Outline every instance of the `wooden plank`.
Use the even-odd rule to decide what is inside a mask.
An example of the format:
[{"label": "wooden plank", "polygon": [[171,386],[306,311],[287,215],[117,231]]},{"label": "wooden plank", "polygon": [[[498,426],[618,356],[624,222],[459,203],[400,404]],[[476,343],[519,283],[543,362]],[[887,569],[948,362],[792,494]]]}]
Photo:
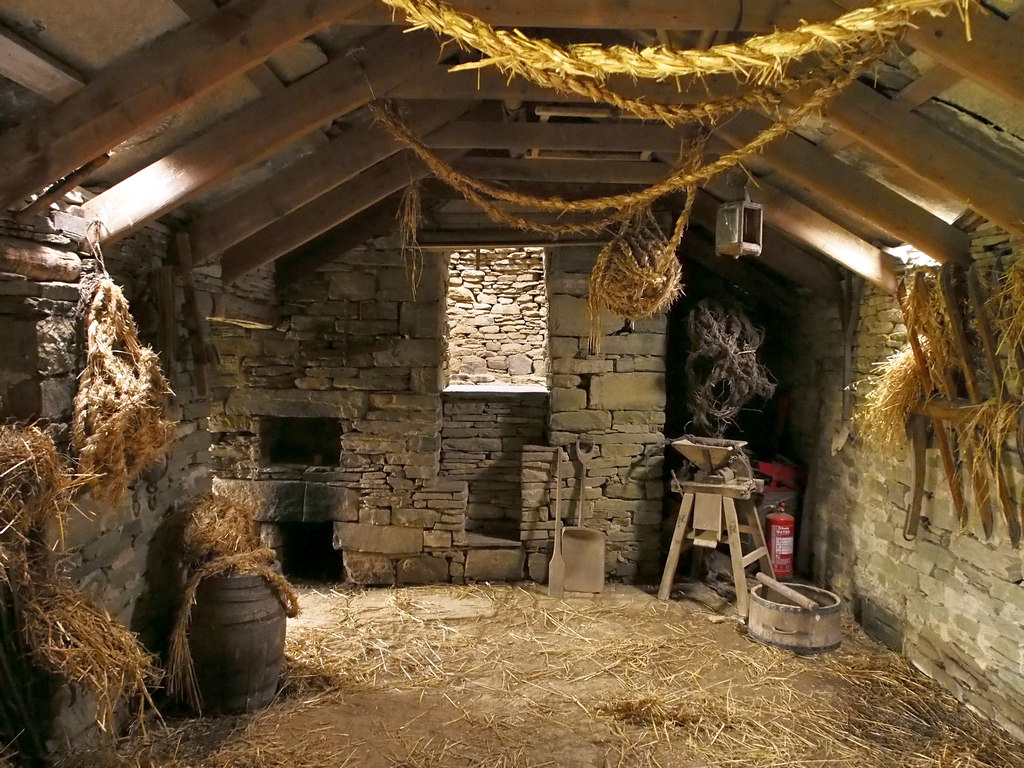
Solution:
[{"label": "wooden plank", "polygon": [[400,203],[400,196],[395,195],[379,202],[352,217],[342,224],[311,241],[300,250],[276,262],[276,277],[278,286],[282,287],[308,276],[337,257],[373,239],[393,233],[396,228],[396,220]]},{"label": "wooden plank", "polygon": [[901,111],[893,102],[863,83],[856,82],[840,94],[827,108],[826,119],[840,129],[847,132],[892,162],[951,194],[991,221],[1013,232],[1024,233],[1024,181],[1007,168],[988,158],[916,114]]},{"label": "wooden plank", "polygon": [[[178,206],[213,184],[241,171],[340,115],[353,110],[386,93],[395,84],[410,76],[426,61],[432,61],[436,53],[436,41],[428,34],[403,35],[397,30],[386,30],[366,42],[367,52],[361,62],[349,56],[339,59],[307,76],[280,93],[249,105],[166,157],[145,168],[89,201],[84,207],[87,219],[100,221],[103,226],[102,242],[113,242]],[[394,48],[401,41],[404,56],[394,56]]]},{"label": "wooden plank", "polygon": [[430,146],[440,149],[513,149],[525,150],[533,148],[567,151],[571,150],[600,152],[655,151],[673,153],[685,145],[685,133],[665,126],[647,123],[617,123],[599,124],[536,122],[514,122],[476,121],[460,120],[436,131],[428,138]]},{"label": "wooden plank", "polygon": [[[892,101],[902,109],[909,111],[926,102],[962,80],[959,74],[940,65],[936,65],[894,95]],[[830,153],[834,153],[856,142],[853,136],[842,132],[837,132],[831,136],[818,143],[818,147]]]},{"label": "wooden plank", "polygon": [[[689,0],[677,3],[667,3],[662,0],[560,0],[556,3],[539,0],[451,0],[454,8],[479,17],[495,26],[599,29],[642,28],[686,31],[712,29],[722,29],[755,32],[768,32],[777,27],[796,27],[803,19],[820,21],[837,16],[835,8],[818,0],[746,0],[742,3],[719,0]],[[390,24],[405,23],[403,15],[380,3],[370,3],[344,22],[356,24]]]},{"label": "wooden plank", "polygon": [[[1024,49],[1021,45],[1021,32],[1019,25],[988,11],[978,3],[971,3],[970,17],[973,40],[966,40],[964,24],[958,13],[953,10],[944,18],[933,18],[923,15],[915,18],[915,25],[908,29],[906,39],[913,47],[927,54],[946,67],[998,94],[1020,106],[1024,106]],[[833,0],[846,9],[862,5],[861,0]]]},{"label": "wooden plank", "polygon": [[818,251],[850,270],[858,274],[888,293],[896,294],[897,278],[894,259],[824,216],[765,184],[761,184],[751,196],[765,204],[764,213],[765,221],[775,226],[796,242]]},{"label": "wooden plank", "polygon": [[[819,149],[812,143],[792,133],[768,145],[760,156],[769,165],[818,195],[863,218],[942,263],[951,260],[963,260],[969,257],[970,236],[940,219],[887,187]],[[771,124],[767,119],[747,112],[722,123],[716,129],[715,134],[736,147],[745,145]]]},{"label": "wooden plank", "polygon": [[670,169],[666,164],[657,162],[626,161],[544,160],[521,160],[505,158],[468,158],[456,164],[457,168],[473,178],[510,181],[600,182],[619,184],[651,184],[661,179],[669,173]]},{"label": "wooden plank", "polygon": [[351,181],[335,188],[225,251],[221,260],[223,281],[231,282],[253,270],[267,264],[299,247],[429,173],[427,167],[407,150],[377,164]]},{"label": "wooden plank", "polygon": [[[331,189],[347,181],[376,163],[398,152],[401,148],[382,127],[373,124],[346,131],[320,150],[307,156],[275,175],[271,179],[234,197],[197,219],[190,228],[195,264],[203,264],[275,220],[293,211]],[[422,105],[408,117],[409,124],[418,134],[428,133],[463,113],[471,105],[439,102]]]},{"label": "wooden plank", "polygon": [[82,87],[85,82],[84,77],[66,65],[21,38],[9,30],[0,27],[0,74],[30,90],[54,102],[62,100]]},{"label": "wooden plank", "polygon": [[169,33],[108,66],[88,84],[58,104],[4,133],[0,139],[0,166],[6,170],[0,181],[0,205],[9,206],[50,182],[65,175],[226,80],[258,64],[283,47],[351,13],[363,0],[308,0],[298,13],[292,0],[238,0],[221,9]]},{"label": "wooden plank", "polygon": [[81,258],[75,253],[59,250],[35,241],[0,236],[0,271],[20,275],[34,281],[49,281],[76,282],[81,274]]}]

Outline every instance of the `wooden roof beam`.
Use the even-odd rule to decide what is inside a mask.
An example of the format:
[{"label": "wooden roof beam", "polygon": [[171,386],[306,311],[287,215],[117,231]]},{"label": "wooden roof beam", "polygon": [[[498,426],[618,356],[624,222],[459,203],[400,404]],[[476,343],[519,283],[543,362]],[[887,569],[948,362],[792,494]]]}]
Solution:
[{"label": "wooden roof beam", "polygon": [[[413,75],[436,56],[436,40],[427,34],[405,35],[392,28],[379,33],[366,43],[366,52],[360,62],[351,57],[340,58],[303,78],[278,94],[250,104],[179,149],[100,194],[83,206],[86,218],[102,223],[102,241],[111,243],[178,206],[205,189],[255,163],[316,128],[387,93],[397,83]],[[403,56],[395,57],[394,48],[401,41]]]},{"label": "wooden roof beam", "polygon": [[[266,181],[228,200],[196,220],[189,229],[195,264],[205,264],[228,248],[326,192],[349,180],[376,163],[400,151],[401,147],[379,126],[373,124],[348,131],[338,136],[322,149],[308,155]],[[417,133],[428,133],[466,111],[469,104],[438,102],[418,106],[407,120]]]},{"label": "wooden roof beam", "polygon": [[437,130],[427,139],[430,146],[439,149],[527,149],[534,148],[565,151],[621,152],[632,151],[654,151],[668,153],[678,152],[684,144],[683,132],[663,125],[641,122],[590,124],[579,123],[464,121],[459,120]]},{"label": "wooden roof beam", "polygon": [[[966,40],[964,24],[957,12],[951,11],[945,18],[931,18],[923,15],[915,19],[916,26],[908,29],[906,39],[913,47],[927,54],[946,67],[1000,95],[1020,106],[1024,106],[1024,49],[1021,45],[1021,19],[1006,20],[988,11],[976,2],[969,9],[973,40]],[[832,0],[842,10],[864,5],[860,0]]]},{"label": "wooden roof beam", "polygon": [[[970,236],[908,200],[887,187],[821,150],[798,135],[791,134],[769,144],[760,156],[769,165],[813,192],[903,240],[941,263],[952,260],[965,261],[969,259]],[[766,119],[752,114],[741,114],[717,127],[715,134],[736,147],[743,146],[771,124]]]},{"label": "wooden roof beam", "polygon": [[1018,233],[1024,233],[1024,181],[1009,170],[946,133],[921,116],[900,110],[892,101],[863,83],[855,82],[830,103],[826,111],[826,119],[836,127],[848,133],[890,161],[942,189],[1003,228]]},{"label": "wooden roof beam", "polygon": [[0,74],[51,101],[58,102],[81,88],[85,82],[85,78],[63,63],[6,29],[0,27]]},{"label": "wooden roof beam", "polygon": [[0,135],[0,167],[5,169],[0,181],[0,207],[15,203],[49,183],[64,176],[221,83],[262,62],[279,49],[353,12],[365,0],[312,0],[302,5],[299,13],[293,0],[238,0],[202,18],[170,32],[108,66],[86,85],[63,101]]},{"label": "wooden roof beam", "polygon": [[278,286],[283,287],[312,274],[316,269],[329,263],[335,258],[373,239],[387,235],[395,230],[400,201],[400,196],[395,195],[381,201],[352,217],[347,221],[313,240],[299,251],[277,261],[275,265]]},{"label": "wooden roof beam", "polygon": [[[327,231],[341,224],[385,198],[428,174],[427,166],[406,150],[375,165],[352,180],[331,190],[230,248],[221,256],[222,278],[225,282],[232,282],[242,276],[289,253]],[[454,158],[456,153],[444,153],[442,157]]]}]

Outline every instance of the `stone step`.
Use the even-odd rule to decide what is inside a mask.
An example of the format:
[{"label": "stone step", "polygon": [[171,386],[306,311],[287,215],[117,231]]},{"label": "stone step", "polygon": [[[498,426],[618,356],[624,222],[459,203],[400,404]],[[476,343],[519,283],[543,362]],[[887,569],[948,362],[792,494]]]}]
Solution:
[{"label": "stone step", "polygon": [[525,553],[520,542],[472,533],[467,533],[466,542],[459,547],[466,549],[465,572],[465,580],[470,581],[513,582],[524,579]]}]

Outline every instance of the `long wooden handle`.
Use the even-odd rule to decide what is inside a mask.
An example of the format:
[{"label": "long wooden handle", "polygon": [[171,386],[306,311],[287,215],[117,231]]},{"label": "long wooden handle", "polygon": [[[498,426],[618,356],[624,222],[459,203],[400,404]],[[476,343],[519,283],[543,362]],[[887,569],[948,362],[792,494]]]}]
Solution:
[{"label": "long wooden handle", "polygon": [[774,591],[792,601],[798,606],[809,610],[813,610],[820,607],[814,600],[781,583],[764,573],[759,572],[755,575],[757,580]]}]

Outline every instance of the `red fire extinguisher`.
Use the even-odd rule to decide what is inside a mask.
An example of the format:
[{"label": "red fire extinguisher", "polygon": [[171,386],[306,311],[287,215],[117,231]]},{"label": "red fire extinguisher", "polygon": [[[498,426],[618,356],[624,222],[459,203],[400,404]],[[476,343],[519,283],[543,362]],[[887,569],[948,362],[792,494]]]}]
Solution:
[{"label": "red fire extinguisher", "polygon": [[785,502],[781,502],[776,509],[766,515],[766,540],[769,556],[777,579],[789,578],[793,577],[795,528],[795,517],[785,512]]}]

